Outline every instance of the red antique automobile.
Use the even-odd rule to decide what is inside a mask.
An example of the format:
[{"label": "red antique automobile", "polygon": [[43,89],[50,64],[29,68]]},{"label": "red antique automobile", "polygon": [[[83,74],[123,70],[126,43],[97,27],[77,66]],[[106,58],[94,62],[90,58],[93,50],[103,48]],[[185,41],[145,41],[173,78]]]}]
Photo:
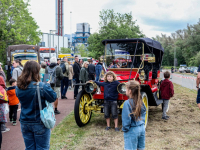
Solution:
[{"label": "red antique automobile", "polygon": [[[108,71],[113,71],[117,76],[117,78],[120,83],[118,87],[118,97],[117,101],[118,105],[118,113],[121,114],[123,106],[124,101],[129,98],[125,95],[126,91],[126,87],[125,84],[130,80],[136,80],[140,82],[141,86],[142,99],[147,109],[146,110],[145,127],[147,126],[148,116],[148,106],[158,106],[164,102],[158,98],[160,98],[159,85],[160,69],[162,61],[164,50],[160,43],[151,39],[147,38],[139,38],[137,39],[121,39],[105,40],[101,42],[105,45],[105,50],[102,65],[103,63],[103,74]],[[78,126],[81,127],[89,123],[93,112],[97,112],[104,113],[104,106],[103,108],[104,101],[104,87],[98,87],[94,82],[90,82],[85,84],[85,88],[78,93],[75,103],[74,109],[75,119]],[[101,78],[100,82],[103,82],[103,78]],[[109,65],[112,64],[112,66]]]}]

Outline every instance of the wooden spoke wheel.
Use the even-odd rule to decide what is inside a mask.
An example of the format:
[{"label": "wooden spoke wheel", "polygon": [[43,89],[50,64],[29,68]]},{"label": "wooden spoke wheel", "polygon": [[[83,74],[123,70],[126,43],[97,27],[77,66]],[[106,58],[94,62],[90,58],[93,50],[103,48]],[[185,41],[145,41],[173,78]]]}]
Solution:
[{"label": "wooden spoke wheel", "polygon": [[148,111],[149,113],[148,104],[148,98],[145,92],[143,92],[141,93],[143,102],[146,108],[146,112],[145,121],[145,129],[147,127],[148,119]]},{"label": "wooden spoke wheel", "polygon": [[88,106],[87,105],[91,99],[90,95],[83,90],[79,92],[76,99],[74,109],[75,120],[78,126],[80,127],[84,126],[89,123],[91,118],[92,112],[88,107],[91,106],[91,104]]}]

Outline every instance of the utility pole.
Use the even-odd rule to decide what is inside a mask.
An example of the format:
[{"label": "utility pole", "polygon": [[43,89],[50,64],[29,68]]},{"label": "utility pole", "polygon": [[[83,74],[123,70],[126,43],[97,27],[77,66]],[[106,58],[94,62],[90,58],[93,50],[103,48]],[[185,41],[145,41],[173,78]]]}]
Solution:
[{"label": "utility pole", "polygon": [[70,46],[72,51],[72,12],[70,12],[70,41],[71,45]]},{"label": "utility pole", "polygon": [[51,58],[51,29],[50,31],[50,38],[49,51],[49,61]]},{"label": "utility pole", "polygon": [[59,33],[58,35],[58,53],[59,51]]},{"label": "utility pole", "polygon": [[174,45],[175,46],[174,49],[174,72],[176,69],[176,46]]},{"label": "utility pole", "polygon": [[64,34],[63,36],[63,50],[64,48]]}]

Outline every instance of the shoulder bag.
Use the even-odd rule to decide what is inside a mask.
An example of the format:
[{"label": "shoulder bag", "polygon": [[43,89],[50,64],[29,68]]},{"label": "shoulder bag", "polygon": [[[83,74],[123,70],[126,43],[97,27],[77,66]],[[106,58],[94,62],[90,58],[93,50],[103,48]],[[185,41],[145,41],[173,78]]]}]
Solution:
[{"label": "shoulder bag", "polygon": [[43,110],[42,108],[41,99],[39,87],[39,81],[37,84],[37,88],[38,100],[40,112],[40,117],[42,121],[46,128],[50,129],[54,127],[56,122],[54,111],[52,104],[50,103],[46,100],[45,101],[46,106]]}]

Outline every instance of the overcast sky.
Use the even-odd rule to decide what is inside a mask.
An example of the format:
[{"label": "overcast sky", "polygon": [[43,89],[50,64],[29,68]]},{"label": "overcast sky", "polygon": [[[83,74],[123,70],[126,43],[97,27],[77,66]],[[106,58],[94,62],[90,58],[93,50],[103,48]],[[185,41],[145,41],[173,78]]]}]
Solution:
[{"label": "overcast sky", "polygon": [[[157,35],[165,34],[169,35],[177,30],[186,28],[187,24],[194,24],[198,22],[200,17],[200,1],[198,0],[64,0],[64,34],[70,34],[70,10],[72,13],[72,33],[76,32],[76,23],[86,22],[90,24],[91,29],[91,33],[98,32],[99,12],[103,9],[114,9],[115,12],[124,13],[128,13],[132,12],[133,18],[135,20],[137,20],[137,24],[146,36],[151,38]],[[36,21],[39,26],[41,31],[47,33],[51,30],[55,30],[55,0],[31,0],[29,9]]]}]

